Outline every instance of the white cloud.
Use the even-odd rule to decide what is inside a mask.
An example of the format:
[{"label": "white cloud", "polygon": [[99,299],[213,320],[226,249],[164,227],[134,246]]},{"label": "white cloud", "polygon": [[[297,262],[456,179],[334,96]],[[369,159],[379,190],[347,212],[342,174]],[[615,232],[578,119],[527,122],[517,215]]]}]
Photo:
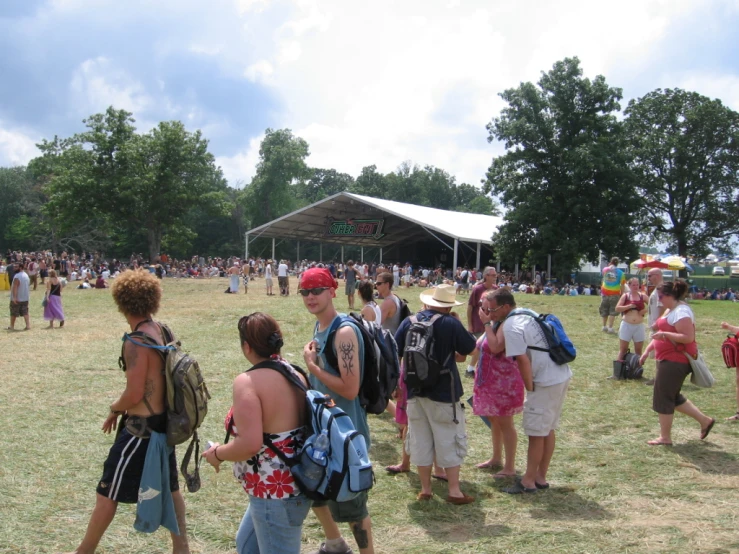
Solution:
[{"label": "white cloud", "polygon": [[231,186],[236,186],[239,182],[242,187],[250,182],[256,171],[256,167],[259,161],[259,153],[261,142],[266,135],[263,134],[251,139],[247,148],[232,156],[224,156],[216,158],[216,164],[221,167],[226,178]]},{"label": "white cloud", "polygon": [[0,121],[0,166],[8,166],[25,165],[32,159],[40,154],[35,144],[38,141],[31,138],[27,132],[16,129],[5,128]]},{"label": "white cloud", "polygon": [[723,104],[736,111],[739,111],[739,76],[735,75],[719,75],[706,72],[672,75],[663,79],[665,83],[662,88],[680,88],[685,90],[697,92],[712,99],[718,98],[722,100]]},{"label": "white cloud", "polygon": [[274,71],[272,64],[266,60],[260,60],[248,66],[244,73],[246,78],[253,82],[263,81],[267,81]]},{"label": "white cloud", "polygon": [[77,107],[78,113],[87,114],[91,111],[103,111],[112,105],[118,109],[124,109],[135,114],[142,112],[151,104],[151,99],[146,93],[142,85],[118,68],[108,59],[104,57],[91,58],[81,63],[75,72],[70,83],[70,90],[73,95],[72,104]]}]

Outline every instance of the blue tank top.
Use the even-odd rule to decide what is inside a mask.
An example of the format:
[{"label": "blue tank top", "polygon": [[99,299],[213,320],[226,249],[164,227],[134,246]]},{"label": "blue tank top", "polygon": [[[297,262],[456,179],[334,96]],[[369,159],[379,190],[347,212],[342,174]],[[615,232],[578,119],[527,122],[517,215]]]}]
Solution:
[{"label": "blue tank top", "polygon": [[[370,447],[370,436],[366,412],[361,406],[358,397],[350,401],[327,388],[318,378],[311,374],[309,378],[311,387],[325,394],[329,394],[337,405],[349,416],[355,427],[364,437],[368,450]],[[351,326],[357,337],[359,348],[358,357],[360,361],[360,383],[363,376],[364,347],[360,331],[351,323],[345,322],[338,327]],[[322,352],[331,327],[336,320],[332,320],[331,324],[324,331],[319,331],[317,323],[314,333],[314,340],[318,342],[318,351]],[[319,366],[333,375],[340,376],[339,370],[330,366],[323,354],[319,354]],[[340,313],[337,317],[344,315]]]}]

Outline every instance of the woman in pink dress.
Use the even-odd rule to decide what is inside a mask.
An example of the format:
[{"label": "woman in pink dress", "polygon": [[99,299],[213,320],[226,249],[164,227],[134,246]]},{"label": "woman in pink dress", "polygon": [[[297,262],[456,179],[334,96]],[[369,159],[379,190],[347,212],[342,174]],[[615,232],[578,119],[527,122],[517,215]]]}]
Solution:
[{"label": "woman in pink dress", "polygon": [[[477,347],[480,352],[480,358],[475,376],[474,389],[473,413],[486,419],[491,425],[493,450],[492,457],[483,463],[478,464],[478,468],[502,468],[493,478],[500,479],[516,476],[515,457],[517,442],[517,434],[512,417],[523,411],[524,395],[524,384],[516,363],[513,359],[505,356],[505,345],[503,332],[500,324],[492,325],[491,318],[492,309],[490,303],[491,291],[483,295],[479,316],[485,327],[485,332],[478,340]],[[505,463],[501,464],[503,449],[505,453]]]}]

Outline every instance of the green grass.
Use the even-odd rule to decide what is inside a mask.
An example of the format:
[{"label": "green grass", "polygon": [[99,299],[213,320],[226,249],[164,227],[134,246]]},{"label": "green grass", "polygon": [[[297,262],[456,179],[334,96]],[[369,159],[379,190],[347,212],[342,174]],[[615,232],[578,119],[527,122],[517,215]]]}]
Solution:
[{"label": "green grass", "polygon": [[[552,490],[523,498],[505,495],[489,473],[473,467],[490,456],[490,434],[479,419],[469,415],[469,454],[462,471],[463,491],[478,497],[472,506],[454,507],[444,504],[445,484],[434,483],[435,498],[428,504],[414,500],[420,486],[416,473],[389,476],[382,467],[400,460],[401,446],[388,416],[370,416],[377,483],[369,496],[376,551],[389,553],[578,552],[739,552],[737,525],[739,462],[736,453],[739,427],[722,420],[736,410],[734,372],[723,367],[718,348],[726,334],[718,327],[721,320],[739,322],[739,305],[727,302],[694,302],[699,344],[719,383],[712,391],[685,386],[684,393],[718,422],[707,442],[698,441],[698,424],[682,415],[676,415],[672,449],[648,447],[644,442],[657,435],[657,417],[651,410],[651,388],[637,382],[607,381],[618,340],[601,332],[597,298],[517,296],[521,305],[559,315],[579,349],[550,474]],[[40,290],[32,294],[32,331],[0,334],[0,405],[4,406],[0,442],[0,553],[52,553],[72,550],[82,537],[95,499],[95,486],[112,439],[99,430],[109,405],[123,389],[124,376],[116,367],[125,320],[116,312],[109,291],[67,289],[63,298],[68,321],[63,330],[42,331]],[[201,439],[223,440],[223,418],[230,404],[232,379],[248,366],[239,349],[236,323],[239,317],[254,310],[268,311],[278,319],[286,336],[285,354],[300,364],[302,346],[310,339],[314,320],[303,308],[300,297],[267,297],[259,280],[247,295],[225,295],[226,279],[164,281],[164,303],[159,318],[171,324],[186,348],[199,359],[213,397]],[[218,476],[206,465],[200,469],[204,487],[196,494],[186,493],[192,552],[215,554],[234,552],[234,535],[248,500],[226,466]],[[133,531],[134,508],[123,505],[97,551],[103,553],[164,553],[171,550],[165,531],[146,536]],[[304,552],[317,547],[323,535],[315,518],[310,514],[304,525]],[[527,440],[520,435],[517,468],[523,469]],[[400,292],[418,309],[418,289]],[[343,296],[335,302],[340,311],[347,308]],[[472,382],[465,379],[466,396],[472,392]],[[653,362],[647,363],[647,374],[653,376]]]}]

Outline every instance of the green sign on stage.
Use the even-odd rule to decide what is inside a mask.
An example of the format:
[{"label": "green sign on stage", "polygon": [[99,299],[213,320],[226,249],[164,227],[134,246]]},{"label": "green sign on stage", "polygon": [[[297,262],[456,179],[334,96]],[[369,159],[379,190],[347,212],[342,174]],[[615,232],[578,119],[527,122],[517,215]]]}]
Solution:
[{"label": "green sign on stage", "polygon": [[379,240],[384,236],[382,229],[384,225],[384,219],[356,219],[336,220],[330,219],[327,225],[326,235],[331,236],[356,237],[370,237]]}]

